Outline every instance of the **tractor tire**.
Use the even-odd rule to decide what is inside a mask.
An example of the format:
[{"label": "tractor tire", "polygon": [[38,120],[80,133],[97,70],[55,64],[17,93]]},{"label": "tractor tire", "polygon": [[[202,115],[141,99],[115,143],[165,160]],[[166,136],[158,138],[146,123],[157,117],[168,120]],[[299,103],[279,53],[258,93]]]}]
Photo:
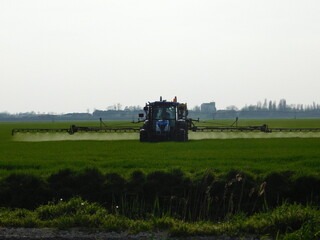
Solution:
[{"label": "tractor tire", "polygon": [[149,138],[148,137],[147,131],[143,129],[141,129],[140,132],[140,142],[148,142]]},{"label": "tractor tire", "polygon": [[179,129],[178,133],[177,134],[177,141],[179,141],[183,142],[188,141],[188,132],[184,129]]}]

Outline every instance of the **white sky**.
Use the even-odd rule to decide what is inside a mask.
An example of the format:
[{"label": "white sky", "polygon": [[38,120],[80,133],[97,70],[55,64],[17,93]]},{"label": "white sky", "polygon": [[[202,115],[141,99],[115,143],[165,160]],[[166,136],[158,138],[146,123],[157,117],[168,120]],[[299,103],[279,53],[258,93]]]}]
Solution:
[{"label": "white sky", "polygon": [[320,102],[320,0],[314,0],[171,0],[95,0],[53,0],[49,1],[43,0],[0,0],[0,111],[19,112],[85,112],[89,109],[106,109],[107,106],[119,103],[123,105],[143,105],[148,101],[158,100],[160,95],[169,100],[176,96],[182,102],[187,102],[190,107],[206,102],[215,101],[219,110],[233,104],[241,108],[246,104],[254,104],[265,99],[278,101],[284,97],[289,104]]}]

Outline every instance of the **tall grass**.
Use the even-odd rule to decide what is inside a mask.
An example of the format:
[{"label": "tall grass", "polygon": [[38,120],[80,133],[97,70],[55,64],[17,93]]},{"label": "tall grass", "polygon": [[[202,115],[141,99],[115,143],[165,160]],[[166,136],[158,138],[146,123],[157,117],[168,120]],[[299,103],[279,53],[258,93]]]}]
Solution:
[{"label": "tall grass", "polygon": [[111,231],[135,233],[153,231],[167,231],[170,236],[189,236],[224,235],[241,237],[247,235],[259,237],[268,236],[280,239],[318,239],[320,231],[320,213],[319,208],[286,203],[272,210],[255,214],[249,217],[241,213],[231,216],[228,220],[217,222],[202,221],[194,223],[187,222],[167,216],[159,217],[151,216],[141,220],[133,220],[125,217],[119,214],[111,214],[103,207],[95,203],[91,203],[79,198],[74,198],[67,201],[60,201],[40,206],[33,211],[17,209],[18,210],[0,209],[0,225],[3,227],[40,227],[64,229],[75,227],[85,229]]},{"label": "tall grass", "polygon": [[237,213],[242,212],[249,215],[278,206],[284,201],[292,202],[320,204],[320,178],[292,178],[290,174],[286,172],[272,174],[261,180],[255,179],[250,175],[237,171],[231,171],[223,176],[216,176],[210,171],[205,172],[202,176],[195,179],[188,177],[181,171],[176,169],[170,172],[162,172],[158,171],[148,174],[138,171],[133,172],[128,179],[116,173],[103,174],[98,169],[87,169],[82,172],[77,172],[67,169],[58,172],[44,179],[24,174],[14,174],[0,181],[0,205],[5,207],[33,209],[49,201],[67,200],[79,196],[87,201],[101,203],[110,213],[123,215],[131,219],[143,219],[149,216],[161,217],[168,216],[185,221],[214,221],[227,219]]}]

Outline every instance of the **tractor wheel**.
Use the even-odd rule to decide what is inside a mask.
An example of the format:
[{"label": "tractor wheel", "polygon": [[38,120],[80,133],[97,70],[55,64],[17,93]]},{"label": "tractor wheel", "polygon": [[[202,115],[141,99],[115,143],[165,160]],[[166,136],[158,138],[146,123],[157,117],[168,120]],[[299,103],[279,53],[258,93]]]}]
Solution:
[{"label": "tractor wheel", "polygon": [[148,140],[148,136],[147,131],[146,131],[143,129],[141,129],[140,132],[140,142],[147,142]]},{"label": "tractor wheel", "polygon": [[184,129],[179,129],[177,136],[177,141],[188,141],[188,132]]}]

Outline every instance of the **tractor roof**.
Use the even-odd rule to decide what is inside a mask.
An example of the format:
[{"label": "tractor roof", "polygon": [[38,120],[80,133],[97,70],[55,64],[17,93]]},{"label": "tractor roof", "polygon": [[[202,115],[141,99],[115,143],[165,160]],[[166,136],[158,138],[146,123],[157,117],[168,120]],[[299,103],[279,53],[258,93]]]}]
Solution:
[{"label": "tractor roof", "polygon": [[160,105],[165,106],[177,106],[181,103],[178,102],[168,101],[157,101],[149,103],[149,105],[156,106],[162,106]]}]

